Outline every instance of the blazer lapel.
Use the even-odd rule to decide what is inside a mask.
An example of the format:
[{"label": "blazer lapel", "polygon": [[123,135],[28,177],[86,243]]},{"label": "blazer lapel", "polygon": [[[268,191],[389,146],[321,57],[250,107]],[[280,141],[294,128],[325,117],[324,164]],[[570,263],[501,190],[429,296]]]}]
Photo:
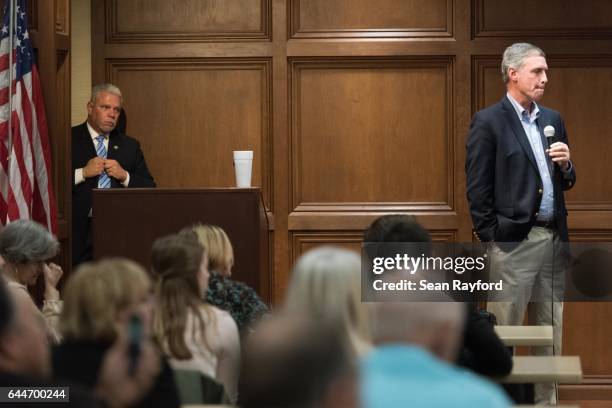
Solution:
[{"label": "blazer lapel", "polygon": [[510,101],[505,96],[502,101],[502,106],[506,119],[509,123],[518,142],[522,147],[524,151],[530,162],[539,175],[539,172],[535,158],[530,144],[526,134],[523,127],[520,122],[518,118],[515,110]]},{"label": "blazer lapel", "polygon": [[81,127],[78,136],[78,142],[80,145],[85,158],[95,157],[97,155],[96,152],[95,147],[90,134],[88,130],[86,122],[81,125]]},{"label": "blazer lapel", "polygon": [[107,152],[107,158],[117,160],[117,158],[120,153],[121,143],[121,139],[116,135],[112,133],[109,136],[109,140]]}]

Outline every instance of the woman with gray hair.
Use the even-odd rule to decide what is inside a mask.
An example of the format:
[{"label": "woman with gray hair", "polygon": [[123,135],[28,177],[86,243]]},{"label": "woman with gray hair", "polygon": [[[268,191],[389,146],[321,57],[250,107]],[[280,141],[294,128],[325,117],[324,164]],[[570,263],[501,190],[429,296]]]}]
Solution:
[{"label": "woman with gray hair", "polygon": [[[57,328],[57,322],[62,306],[57,285],[63,273],[61,267],[53,263],[46,263],[46,261],[55,256],[59,250],[59,244],[55,237],[39,224],[29,220],[18,220],[7,225],[0,233],[0,255],[3,261],[1,266],[2,274],[5,278],[9,288],[15,297],[21,297],[26,298],[31,307],[44,318],[50,340],[55,343],[59,342],[60,338]],[[45,282],[43,310],[38,309],[28,291],[27,286],[35,285],[38,278],[42,273]]]}]

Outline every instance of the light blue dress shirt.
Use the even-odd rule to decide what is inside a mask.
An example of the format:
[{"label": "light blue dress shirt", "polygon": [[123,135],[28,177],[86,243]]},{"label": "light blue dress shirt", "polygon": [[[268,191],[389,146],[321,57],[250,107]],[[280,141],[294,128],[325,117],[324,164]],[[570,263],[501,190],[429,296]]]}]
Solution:
[{"label": "light blue dress shirt", "polygon": [[388,344],[374,349],[362,358],[360,369],[361,373],[360,386],[360,400],[362,408],[399,408],[408,407],[431,408],[478,408],[482,407],[493,408],[509,408],[512,404],[501,388],[497,385],[483,378],[439,360],[427,351],[418,347],[406,344]]},{"label": "light blue dress shirt", "polygon": [[514,108],[524,129],[533,152],[543,185],[543,191],[542,200],[538,212],[537,221],[551,221],[554,217],[554,190],[545,150],[549,146],[543,146],[540,132],[536,122],[540,115],[540,109],[534,101],[531,113],[524,109],[508,92],[507,96]]}]

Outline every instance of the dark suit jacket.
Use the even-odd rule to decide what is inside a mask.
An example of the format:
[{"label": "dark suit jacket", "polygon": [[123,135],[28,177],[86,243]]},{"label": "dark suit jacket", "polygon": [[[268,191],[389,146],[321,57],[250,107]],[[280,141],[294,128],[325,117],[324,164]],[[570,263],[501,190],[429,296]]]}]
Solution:
[{"label": "dark suit jacket", "polygon": [[[92,203],[92,190],[98,186],[98,177],[87,178],[84,182],[74,186],[74,169],[83,168],[88,161],[96,156],[95,148],[85,123],[72,128],[72,175],[73,179],[72,198],[72,260],[74,264],[84,261],[91,256],[91,249],[88,240],[90,220],[89,213]],[[155,183],[148,169],[138,141],[126,135],[113,131],[109,137],[109,144],[107,158],[116,160],[130,175],[129,188],[155,187]],[[111,188],[123,188],[120,182],[116,179],[111,177]]]},{"label": "dark suit jacket", "polygon": [[[543,185],[533,152],[526,134],[515,110],[509,99],[505,96],[500,102],[475,114],[470,129],[467,145],[466,170],[467,178],[467,196],[474,228],[481,241],[520,242],[525,239],[536,220],[539,207],[541,202]],[[573,167],[566,175],[555,164],[553,175],[555,218],[560,236],[563,241],[568,241],[567,224],[567,213],[563,192],[575,185],[576,175]],[[537,121],[541,133],[548,124],[555,128],[555,141],[568,142],[565,126],[559,113],[539,105],[540,115]]]}]

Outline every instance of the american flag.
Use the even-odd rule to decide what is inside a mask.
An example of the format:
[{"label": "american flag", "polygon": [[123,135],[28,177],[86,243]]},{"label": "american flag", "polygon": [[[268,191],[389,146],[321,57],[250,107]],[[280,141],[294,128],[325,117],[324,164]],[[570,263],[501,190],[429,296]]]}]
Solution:
[{"label": "american flag", "polygon": [[[0,222],[4,225],[18,219],[31,219],[40,223],[53,233],[57,235],[57,209],[51,179],[51,164],[48,131],[39,76],[35,65],[31,40],[28,33],[25,0],[5,0],[3,23],[0,32],[0,214]],[[12,76],[9,75],[9,41],[12,34]],[[13,32],[9,28],[13,1],[15,5],[15,12]],[[9,139],[9,126],[13,130]],[[9,93],[9,79],[12,81]]]}]

